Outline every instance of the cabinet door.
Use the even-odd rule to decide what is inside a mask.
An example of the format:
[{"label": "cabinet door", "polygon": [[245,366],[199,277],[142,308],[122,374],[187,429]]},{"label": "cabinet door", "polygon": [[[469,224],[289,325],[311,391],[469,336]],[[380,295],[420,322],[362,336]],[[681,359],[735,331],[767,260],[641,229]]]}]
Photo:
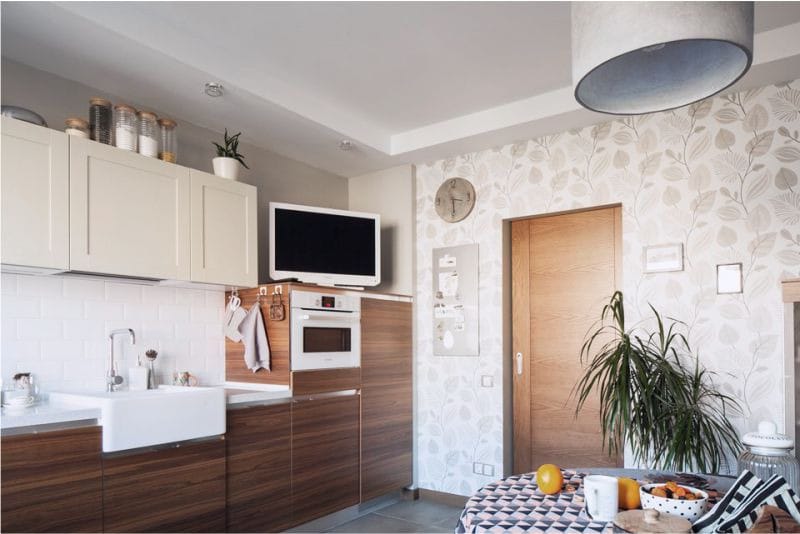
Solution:
[{"label": "cabinet door", "polygon": [[133,452],[108,454],[103,458],[103,507],[105,532],[222,532],[225,527],[225,443],[221,437],[201,441],[187,442],[163,448],[153,448]]},{"label": "cabinet door", "polygon": [[55,269],[65,269],[69,268],[68,257],[69,230],[68,221],[68,141],[67,134],[2,116],[2,155],[0,181],[2,185],[0,210],[2,218],[1,259],[4,264]]},{"label": "cabinet door", "polygon": [[186,168],[85,139],[73,138],[70,142],[70,266],[72,270],[160,279],[189,280],[190,270],[190,175]]},{"label": "cabinet door", "polygon": [[2,526],[3,532],[101,532],[103,526],[102,497],[101,430],[99,426],[3,437],[1,463],[2,490],[0,495]]},{"label": "cabinet door", "polygon": [[292,404],[292,495],[294,524],[300,524],[359,503],[359,394],[299,401]]},{"label": "cabinet door", "polygon": [[250,287],[258,285],[257,224],[257,189],[253,186],[191,170],[191,208],[192,218],[191,261],[191,281]]},{"label": "cabinet door", "polygon": [[291,407],[288,403],[229,410],[227,416],[226,448],[227,474],[227,532],[277,532],[291,527]]},{"label": "cabinet door", "polygon": [[412,407],[412,317],[411,303],[362,298],[362,378],[361,429],[361,502],[365,501],[412,484],[413,480],[412,454],[413,446]]}]

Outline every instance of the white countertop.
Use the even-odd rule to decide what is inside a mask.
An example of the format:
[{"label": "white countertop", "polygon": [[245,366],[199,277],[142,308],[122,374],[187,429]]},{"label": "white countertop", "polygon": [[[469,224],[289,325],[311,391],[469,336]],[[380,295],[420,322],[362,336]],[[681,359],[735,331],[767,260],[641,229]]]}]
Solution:
[{"label": "white countertop", "polygon": [[99,408],[80,408],[64,406],[53,406],[46,401],[42,401],[30,407],[22,409],[11,409],[3,407],[0,413],[0,428],[3,430],[23,427],[73,422],[87,420],[96,420],[100,418],[101,412]]}]

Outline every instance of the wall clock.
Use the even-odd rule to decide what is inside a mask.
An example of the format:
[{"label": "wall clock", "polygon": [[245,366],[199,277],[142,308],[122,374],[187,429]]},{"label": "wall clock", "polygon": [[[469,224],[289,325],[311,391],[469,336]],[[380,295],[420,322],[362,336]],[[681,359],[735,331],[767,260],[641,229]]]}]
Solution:
[{"label": "wall clock", "polygon": [[471,212],[475,204],[476,197],[473,185],[467,179],[456,177],[448,179],[442,183],[437,192],[435,198],[435,208],[438,215],[445,221],[453,223],[465,219]]}]

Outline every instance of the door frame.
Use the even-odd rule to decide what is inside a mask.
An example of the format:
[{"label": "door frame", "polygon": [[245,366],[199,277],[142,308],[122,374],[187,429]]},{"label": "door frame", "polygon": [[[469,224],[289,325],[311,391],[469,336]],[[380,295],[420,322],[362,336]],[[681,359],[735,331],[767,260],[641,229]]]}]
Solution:
[{"label": "door frame", "polygon": [[[615,270],[616,285],[618,289],[623,287],[622,253],[623,218],[621,202],[611,203],[566,210],[525,215],[503,219],[502,224],[502,255],[503,259],[502,276],[503,367],[503,468],[504,476],[519,474],[516,469],[518,452],[515,447],[515,436],[514,413],[514,403],[516,399],[515,372],[514,344],[512,274],[512,248],[513,242],[512,223],[519,221],[613,208],[620,208],[618,220],[620,231],[615,234],[616,259]],[[530,411],[530,400],[529,395],[527,405]],[[528,376],[523,367],[523,376]],[[529,471],[536,467],[531,465]],[[528,346],[530,339],[528,330]],[[523,358],[523,366],[527,363]],[[621,454],[620,460],[624,460]]]}]

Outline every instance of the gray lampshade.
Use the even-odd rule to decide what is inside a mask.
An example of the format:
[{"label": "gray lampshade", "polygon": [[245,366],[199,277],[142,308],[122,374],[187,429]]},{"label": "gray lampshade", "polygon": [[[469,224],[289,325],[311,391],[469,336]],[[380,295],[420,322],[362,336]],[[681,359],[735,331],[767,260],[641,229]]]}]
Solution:
[{"label": "gray lampshade", "polygon": [[752,62],[753,38],[753,2],[573,2],[572,7],[572,69],[575,97],[580,104],[591,110],[614,114],[641,114],[681,107],[718,93],[731,85],[747,72]]}]

